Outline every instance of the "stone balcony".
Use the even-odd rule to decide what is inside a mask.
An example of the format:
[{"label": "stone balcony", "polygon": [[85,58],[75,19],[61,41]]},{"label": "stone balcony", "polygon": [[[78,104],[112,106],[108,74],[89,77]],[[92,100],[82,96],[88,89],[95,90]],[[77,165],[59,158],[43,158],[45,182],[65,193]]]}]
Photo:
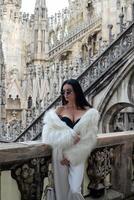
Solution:
[{"label": "stone balcony", "polygon": [[[134,199],[134,147],[134,131],[130,131],[128,132],[100,134],[99,133],[97,146],[88,159],[85,168],[85,176],[82,189],[86,200],[93,200],[97,198],[99,200],[110,200],[125,199],[129,198]],[[41,198],[43,187],[47,182],[48,173],[48,169],[51,162],[51,148],[48,146],[38,141],[34,142],[16,143],[0,143],[0,168],[1,172],[0,183],[0,199],[3,200],[40,200]]]}]

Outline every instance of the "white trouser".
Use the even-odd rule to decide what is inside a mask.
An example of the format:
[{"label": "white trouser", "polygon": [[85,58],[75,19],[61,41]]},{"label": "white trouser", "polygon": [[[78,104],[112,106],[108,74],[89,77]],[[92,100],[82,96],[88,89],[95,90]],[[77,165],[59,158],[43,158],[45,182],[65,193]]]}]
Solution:
[{"label": "white trouser", "polygon": [[74,166],[70,165],[69,168],[69,176],[68,176],[70,188],[73,194],[74,193],[81,193],[81,185],[83,180],[84,172],[84,163],[81,163],[81,164]]}]

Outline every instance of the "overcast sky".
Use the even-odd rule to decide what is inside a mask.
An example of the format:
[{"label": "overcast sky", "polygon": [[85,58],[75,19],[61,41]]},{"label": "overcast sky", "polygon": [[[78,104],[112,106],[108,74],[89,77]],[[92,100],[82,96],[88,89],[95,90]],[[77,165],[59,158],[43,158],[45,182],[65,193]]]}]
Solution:
[{"label": "overcast sky", "polygon": [[[48,10],[48,14],[50,15],[60,10],[68,5],[68,0],[46,0],[46,2]],[[26,12],[33,13],[36,0],[22,0],[22,11]]]}]

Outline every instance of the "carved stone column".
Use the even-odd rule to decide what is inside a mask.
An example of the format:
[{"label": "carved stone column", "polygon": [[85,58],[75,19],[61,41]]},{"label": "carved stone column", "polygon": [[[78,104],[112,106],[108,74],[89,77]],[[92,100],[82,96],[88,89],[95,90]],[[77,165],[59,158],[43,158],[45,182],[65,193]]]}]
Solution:
[{"label": "carved stone column", "polygon": [[112,167],[111,168],[112,163],[113,153],[113,148],[99,148],[101,149],[97,149],[91,153],[91,155],[88,160],[87,174],[89,178],[90,182],[88,186],[88,188],[90,191],[90,196],[93,196],[91,197],[96,198],[102,196],[104,193],[106,185],[105,180],[106,176],[109,174],[110,174]]},{"label": "carved stone column", "polygon": [[122,33],[124,29],[123,26],[124,28],[124,14],[122,13],[119,15],[120,21],[119,25],[120,23],[120,33]]},{"label": "carved stone column", "polygon": [[113,39],[112,31],[113,25],[112,24],[108,24],[109,34],[109,43],[110,45]]},{"label": "carved stone column", "polygon": [[132,4],[132,21],[134,21],[134,1]]},{"label": "carved stone column", "polygon": [[114,190],[115,188],[118,192],[119,191],[124,194],[125,197],[127,197],[131,194],[132,180],[132,165],[133,147],[133,143],[125,141],[127,142],[122,145],[120,145],[117,149],[116,147],[114,163],[113,168],[113,177],[112,175],[111,180]]},{"label": "carved stone column", "polygon": [[42,195],[43,187],[43,181],[45,177],[48,177],[48,166],[51,160],[50,157],[47,157],[43,158],[35,158],[26,162],[22,164],[20,164],[12,168],[11,173],[12,177],[17,181],[18,187],[20,191],[21,195],[21,200],[40,200]]}]

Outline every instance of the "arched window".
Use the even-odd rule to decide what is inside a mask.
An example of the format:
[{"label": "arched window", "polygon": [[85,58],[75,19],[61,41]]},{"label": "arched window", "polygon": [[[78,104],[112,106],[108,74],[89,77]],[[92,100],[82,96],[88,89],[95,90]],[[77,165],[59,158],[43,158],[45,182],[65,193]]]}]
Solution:
[{"label": "arched window", "polygon": [[83,44],[81,50],[82,48],[82,60],[86,60],[88,57],[88,49],[86,45],[87,44]]}]

